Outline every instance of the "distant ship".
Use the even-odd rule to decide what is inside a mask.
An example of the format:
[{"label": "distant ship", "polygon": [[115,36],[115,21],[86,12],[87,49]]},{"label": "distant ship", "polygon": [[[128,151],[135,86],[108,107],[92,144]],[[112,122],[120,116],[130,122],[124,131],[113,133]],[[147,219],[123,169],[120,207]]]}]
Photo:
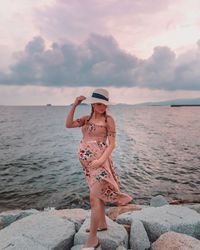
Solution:
[{"label": "distant ship", "polygon": [[200,106],[200,104],[172,104],[171,107],[176,107],[189,106]]},{"label": "distant ship", "polygon": [[[79,106],[88,106],[90,104],[84,103],[80,103]],[[75,103],[71,103],[70,106],[71,106]]]},{"label": "distant ship", "polygon": [[46,106],[52,106],[52,104],[46,104]]}]

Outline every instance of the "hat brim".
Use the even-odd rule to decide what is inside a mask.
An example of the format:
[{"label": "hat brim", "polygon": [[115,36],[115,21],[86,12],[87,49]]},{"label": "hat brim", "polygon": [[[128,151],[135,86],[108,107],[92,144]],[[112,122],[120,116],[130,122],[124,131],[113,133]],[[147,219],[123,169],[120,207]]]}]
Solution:
[{"label": "hat brim", "polygon": [[82,101],[84,102],[93,104],[94,103],[102,103],[106,105],[115,105],[115,103],[109,101],[98,99],[100,98],[86,97],[86,99]]}]

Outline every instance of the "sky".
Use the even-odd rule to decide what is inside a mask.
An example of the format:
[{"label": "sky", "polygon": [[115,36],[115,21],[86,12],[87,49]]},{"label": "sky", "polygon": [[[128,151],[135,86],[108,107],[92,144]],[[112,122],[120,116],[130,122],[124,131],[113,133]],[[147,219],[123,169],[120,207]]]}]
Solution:
[{"label": "sky", "polygon": [[200,98],[200,0],[111,0],[1,0],[0,21],[0,105],[45,105],[49,102],[53,105],[68,105],[74,101],[76,97],[82,95],[89,96],[95,88],[105,88],[109,91],[111,101],[115,103],[126,103],[131,104],[160,101],[183,98]]}]

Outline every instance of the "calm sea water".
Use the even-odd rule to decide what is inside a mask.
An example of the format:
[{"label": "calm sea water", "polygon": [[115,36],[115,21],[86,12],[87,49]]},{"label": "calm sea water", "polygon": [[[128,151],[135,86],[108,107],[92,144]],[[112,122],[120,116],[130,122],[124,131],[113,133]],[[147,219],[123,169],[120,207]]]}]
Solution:
[{"label": "calm sea water", "polygon": [[[89,208],[89,190],[86,184],[85,178],[77,156],[78,145],[82,137],[81,128],[65,129],[65,120],[70,108],[69,106],[15,106],[0,106],[0,210],[19,208],[34,208],[41,209],[49,207],[64,208],[80,207]],[[174,108],[167,106],[163,107],[159,106],[139,107],[118,105],[110,107],[110,113],[115,118],[117,130],[116,147],[112,154],[116,172],[121,178],[121,190],[133,196],[133,204],[148,204],[152,196],[162,194],[170,201],[175,199],[192,202],[200,202],[200,136],[199,132],[200,126],[200,107],[178,107]],[[90,106],[78,106],[74,119],[90,112]]]}]

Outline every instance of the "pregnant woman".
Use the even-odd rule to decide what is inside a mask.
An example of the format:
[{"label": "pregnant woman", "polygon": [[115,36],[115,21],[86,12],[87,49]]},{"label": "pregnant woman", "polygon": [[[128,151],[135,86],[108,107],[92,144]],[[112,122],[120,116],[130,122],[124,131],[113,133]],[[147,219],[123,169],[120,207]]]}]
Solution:
[{"label": "pregnant woman", "polygon": [[[107,114],[107,106],[111,104],[109,101],[109,94],[107,90],[101,88],[99,89],[95,89],[90,97],[81,96],[77,97],[66,119],[66,127],[69,128],[82,127],[82,132],[83,136],[80,142],[78,154],[79,160],[83,169],[90,192],[90,202],[91,210],[90,227],[85,231],[89,232],[89,236],[85,244],[83,249],[96,249],[100,244],[99,240],[97,237],[97,231],[107,230],[108,227],[106,222],[104,202],[109,202],[114,203],[117,205],[124,205],[128,203],[132,200],[132,197],[120,191],[118,178],[115,173],[111,153],[115,147],[116,129],[115,122],[112,116]],[[83,116],[73,121],[74,114],[76,107],[83,101],[89,102],[91,105],[91,114]]]}]

